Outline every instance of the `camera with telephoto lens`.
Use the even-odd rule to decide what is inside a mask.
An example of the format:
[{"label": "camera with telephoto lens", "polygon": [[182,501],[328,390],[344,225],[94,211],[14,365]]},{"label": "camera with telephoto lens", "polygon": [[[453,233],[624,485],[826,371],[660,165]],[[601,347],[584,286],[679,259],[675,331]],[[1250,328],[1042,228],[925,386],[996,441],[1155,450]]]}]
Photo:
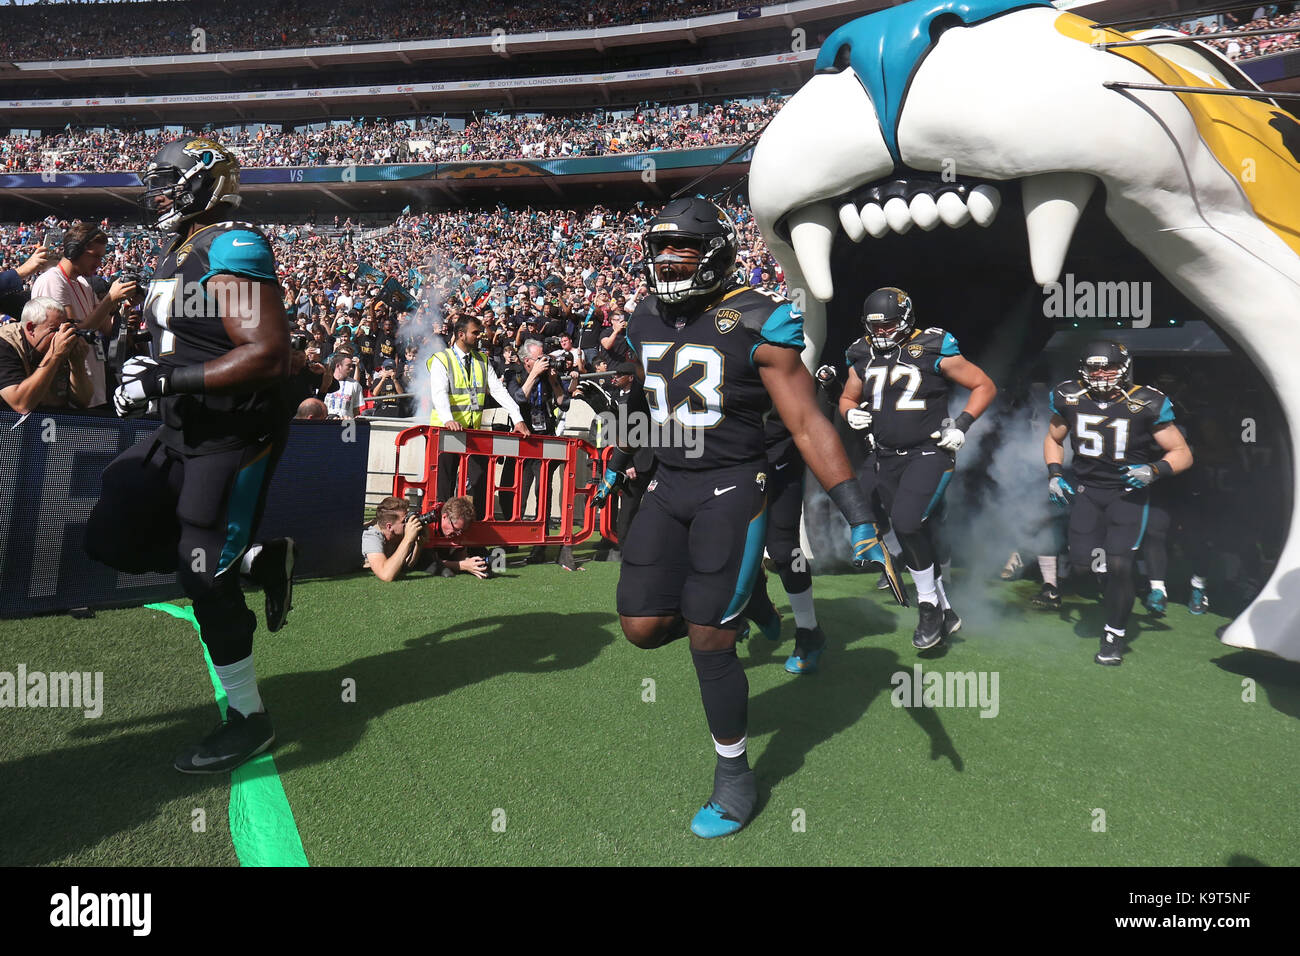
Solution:
[{"label": "camera with telephoto lens", "polygon": [[95,340],[99,333],[95,330],[91,329],[76,329],[72,332],[76,337],[80,338],[89,343],[95,341]]},{"label": "camera with telephoto lens", "polygon": [[415,515],[416,519],[422,526],[426,528],[436,520],[439,516],[439,511],[436,509],[431,511],[417,514]]}]

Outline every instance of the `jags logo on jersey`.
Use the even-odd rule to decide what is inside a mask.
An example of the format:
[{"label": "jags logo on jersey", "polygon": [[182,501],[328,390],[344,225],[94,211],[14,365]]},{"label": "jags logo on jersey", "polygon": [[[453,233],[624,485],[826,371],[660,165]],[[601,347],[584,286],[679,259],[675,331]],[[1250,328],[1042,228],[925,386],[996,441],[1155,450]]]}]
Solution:
[{"label": "jags logo on jersey", "polygon": [[915,359],[920,357],[924,351],[924,346],[919,344],[916,344],[907,346],[907,351],[910,356]]},{"label": "jags logo on jersey", "polygon": [[1136,414],[1141,412],[1145,407],[1145,405],[1141,403],[1136,403],[1130,402],[1128,405],[1128,410],[1132,413]]},{"label": "jags logo on jersey", "polygon": [[715,316],[715,324],[719,333],[725,334],[731,331],[740,321],[742,316],[740,312],[730,309],[720,309]]}]

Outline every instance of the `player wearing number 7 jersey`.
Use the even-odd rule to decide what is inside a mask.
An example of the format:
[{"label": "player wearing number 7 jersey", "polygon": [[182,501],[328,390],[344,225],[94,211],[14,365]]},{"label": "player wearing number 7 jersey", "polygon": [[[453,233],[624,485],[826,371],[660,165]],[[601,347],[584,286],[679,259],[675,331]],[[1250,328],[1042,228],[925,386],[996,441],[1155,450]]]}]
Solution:
[{"label": "player wearing number 7 jersey", "polygon": [[[1070,504],[1069,545],[1071,564],[1077,568],[1094,567],[1095,552],[1105,550],[1104,599],[1107,620],[1095,660],[1101,665],[1119,665],[1126,647],[1126,627],[1135,595],[1133,572],[1134,553],[1140,548],[1149,516],[1149,486],[1155,481],[1189,469],[1193,456],[1175,422],[1170,400],[1155,388],[1132,384],[1132,359],[1123,344],[1099,340],[1085,346],[1077,379],[1058,384],[1049,397],[1052,416],[1043,449],[1049,473],[1049,495],[1060,504]],[[1071,444],[1077,488],[1071,486],[1063,473],[1064,443],[1068,435]]]},{"label": "player wearing number 7 jersey", "polygon": [[[785,299],[730,282],[738,252],[737,230],[725,210],[698,197],[671,201],[647,226],[642,238],[650,293],[632,314],[626,336],[638,360],[659,466],[626,537],[617,598],[621,623],[628,641],[647,650],[688,635],[707,720],[718,756],[712,796],[693,818],[691,831],[706,839],[736,832],[750,819],[758,794],[746,755],[748,682],[735,650],[737,630],[760,566],[765,540],[767,464],[764,417],[774,403],[801,455],[848,519],[856,561],[877,563],[893,574],[833,424],[817,408],[813,379],[799,358],[805,344],[800,314]],[[613,483],[608,471],[602,492]]]},{"label": "player wearing number 7 jersey", "polygon": [[[961,355],[954,337],[940,328],[917,329],[912,301],[907,292],[888,286],[871,293],[864,302],[863,321],[870,350],[853,349],[847,357],[851,368],[840,401],[840,411],[852,428],[871,431],[874,438],[877,490],[898,538],[917,589],[919,620],[912,643],[919,651],[933,648],[960,626],[960,619],[949,603],[941,575],[932,521],[955,468],[955,455],[964,442],[966,430],[994,399],[997,388],[983,371]],[[953,383],[972,390],[965,407],[956,420],[949,418],[949,397]]]},{"label": "player wearing number 7 jersey", "polygon": [[228,701],[224,725],[174,758],[175,769],[188,773],[226,773],[270,747],[276,738],[256,684],[252,654],[256,618],[245,603],[238,578],[242,569],[267,587],[269,619],[273,586],[288,588],[291,581],[291,546],[263,549],[257,560],[245,558],[256,533],[274,469],[289,433],[279,394],[290,372],[289,332],[270,244],[252,224],[223,221],[239,202],[239,166],[233,152],[205,137],[185,137],[164,145],[141,176],[145,191],[140,202],[159,230],[177,234],[159,260],[143,310],[151,338],[151,357],[128,360],[113,399],[119,415],[135,416],[156,404],[163,422],[153,435],[119,455],[103,472],[101,495],[86,526],[86,549],[93,558],[125,572],[177,572]]}]

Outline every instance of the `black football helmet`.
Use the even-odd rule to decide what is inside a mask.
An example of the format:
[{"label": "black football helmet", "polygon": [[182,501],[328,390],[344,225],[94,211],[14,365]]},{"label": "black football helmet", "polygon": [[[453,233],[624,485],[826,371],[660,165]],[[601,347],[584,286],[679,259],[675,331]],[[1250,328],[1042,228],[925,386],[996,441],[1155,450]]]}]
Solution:
[{"label": "black football helmet", "polygon": [[[184,224],[223,203],[233,208],[239,205],[239,162],[233,152],[209,138],[189,136],[174,140],[160,149],[148,166],[139,176],[145,189],[139,201],[146,214],[155,218],[154,227],[167,232],[179,232]],[[167,209],[158,209],[158,200],[163,197],[172,200]]]},{"label": "black football helmet", "polygon": [[874,349],[885,351],[900,345],[910,337],[915,327],[915,320],[912,302],[909,295],[903,290],[893,287],[885,287],[872,292],[865,300],[863,308],[863,321],[866,334]]},{"label": "black football helmet", "polygon": [[1080,379],[1094,398],[1113,398],[1126,392],[1132,387],[1132,359],[1126,347],[1116,341],[1100,340],[1085,345],[1078,370]]},{"label": "black football helmet", "polygon": [[[716,293],[733,275],[737,261],[739,242],[737,229],[727,213],[711,201],[699,197],[677,199],[670,202],[647,224],[641,240],[647,285],[650,292],[668,305],[676,305]],[[689,264],[680,257],[664,251],[667,246],[690,247],[699,250],[698,264],[691,275],[669,280],[659,278],[657,266]]]}]

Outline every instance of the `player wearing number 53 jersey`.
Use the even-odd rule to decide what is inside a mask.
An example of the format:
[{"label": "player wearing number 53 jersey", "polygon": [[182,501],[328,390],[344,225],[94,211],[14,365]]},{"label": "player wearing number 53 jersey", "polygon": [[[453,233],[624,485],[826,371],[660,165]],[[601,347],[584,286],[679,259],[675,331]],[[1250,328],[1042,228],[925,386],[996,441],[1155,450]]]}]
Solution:
[{"label": "player wearing number 53 jersey", "polygon": [[[835,429],[817,407],[813,380],[799,358],[805,344],[800,316],[787,301],[750,288],[728,285],[738,253],[736,229],[727,213],[713,203],[699,198],[673,200],[648,224],[642,238],[650,294],[633,312],[627,333],[643,378],[650,432],[659,467],[624,541],[617,601],[622,627],[629,641],[642,648],[654,648],[688,635],[707,719],[718,756],[712,796],[693,818],[691,831],[705,838],[737,832],[749,819],[758,795],[746,755],[747,681],[735,651],[737,629],[760,566],[765,535],[767,474],[763,417],[774,404],[801,454],[849,520],[855,561],[888,562]],[[625,465],[629,436],[625,435],[596,496],[603,501]]]},{"label": "player wearing number 53 jersey", "polygon": [[[994,399],[997,387],[981,369],[961,356],[955,337],[940,328],[917,329],[912,299],[905,291],[888,286],[871,293],[864,302],[863,318],[869,350],[856,347],[845,356],[851,366],[839,408],[851,428],[872,433],[875,447],[876,488],[898,538],[917,589],[919,620],[912,642],[918,650],[931,649],[960,627],[960,619],[950,605],[938,567],[938,551],[932,519],[955,469],[955,455],[964,442],[966,430]],[[956,420],[949,418],[949,397],[953,382],[972,390],[966,406]]]},{"label": "player wearing number 53 jersey", "polygon": [[[1096,551],[1105,550],[1104,597],[1107,619],[1096,662],[1108,665],[1120,665],[1125,648],[1126,623],[1134,601],[1133,554],[1140,548],[1149,517],[1149,486],[1157,480],[1184,471],[1192,465],[1192,454],[1174,421],[1171,403],[1158,389],[1132,384],[1132,359],[1123,344],[1101,340],[1086,346],[1077,378],[1057,385],[1049,399],[1052,415],[1043,450],[1049,473],[1049,495],[1056,503],[1070,506],[1069,545],[1072,565],[1079,568],[1093,567]],[[1077,488],[1071,486],[1063,471],[1064,443],[1068,436],[1072,449]]]},{"label": "player wearing number 53 jersey", "polygon": [[123,453],[103,471],[101,496],[87,524],[86,547],[92,557],[127,573],[177,572],[228,700],[226,720],[214,733],[177,756],[173,766],[185,773],[225,773],[271,746],[275,736],[257,688],[251,653],[256,617],[247,607],[239,583],[240,566],[267,588],[268,626],[272,629],[272,590],[290,585],[292,543],[247,558],[289,425],[278,412],[278,393],[290,370],[289,334],[271,248],[255,226],[223,220],[238,203],[239,167],[234,155],[211,139],[186,137],[165,145],[141,176],[146,189],[141,201],[159,229],[178,234],[160,259],[146,299],[145,314],[151,337],[151,357],[128,360],[113,401],[120,416],[135,416],[157,405],[163,422],[154,435]]}]

